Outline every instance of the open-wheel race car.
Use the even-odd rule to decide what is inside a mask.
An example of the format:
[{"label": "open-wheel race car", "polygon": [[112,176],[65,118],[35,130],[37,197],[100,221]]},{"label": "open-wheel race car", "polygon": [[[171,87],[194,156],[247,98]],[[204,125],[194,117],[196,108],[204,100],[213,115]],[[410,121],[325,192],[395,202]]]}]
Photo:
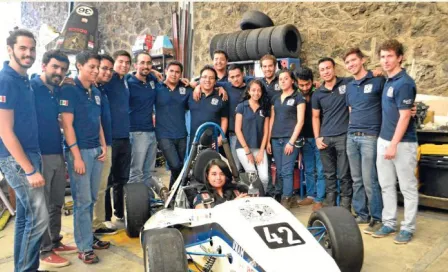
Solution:
[{"label": "open-wheel race car", "polygon": [[[219,126],[213,123],[205,123],[197,131],[188,157],[181,173],[172,188],[169,196],[162,207],[154,208],[151,217],[151,201],[144,184],[127,184],[125,191],[125,222],[127,233],[131,236],[139,236],[143,250],[145,271],[166,272],[205,271],[300,271],[304,270],[323,271],[345,271],[356,272],[362,269],[364,253],[362,237],[352,214],[342,207],[327,207],[311,214],[306,227],[300,223],[294,215],[271,197],[262,197],[263,193],[261,182],[238,172],[230,150],[228,140]],[[210,160],[223,157],[215,150],[210,148],[201,148],[203,139],[202,134],[210,128],[221,134],[224,152],[233,176],[233,181],[242,192],[258,190],[260,197],[247,197],[225,202],[210,209],[193,209],[193,200],[196,195],[206,189],[204,178],[205,167]]]}]

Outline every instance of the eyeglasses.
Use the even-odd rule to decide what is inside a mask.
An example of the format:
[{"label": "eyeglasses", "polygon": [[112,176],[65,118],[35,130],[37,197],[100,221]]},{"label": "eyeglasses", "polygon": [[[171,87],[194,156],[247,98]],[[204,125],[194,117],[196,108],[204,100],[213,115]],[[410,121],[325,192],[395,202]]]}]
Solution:
[{"label": "eyeglasses", "polygon": [[214,77],[201,76],[201,79],[206,80],[208,79],[210,81],[217,79]]},{"label": "eyeglasses", "polygon": [[99,68],[103,71],[110,71],[112,73],[114,71],[113,68],[101,67]]}]

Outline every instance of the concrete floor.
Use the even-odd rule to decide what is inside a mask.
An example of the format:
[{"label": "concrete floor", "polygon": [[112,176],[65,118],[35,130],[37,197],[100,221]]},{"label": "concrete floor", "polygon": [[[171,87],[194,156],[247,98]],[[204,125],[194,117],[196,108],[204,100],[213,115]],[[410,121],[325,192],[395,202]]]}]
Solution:
[{"label": "concrete floor", "polygon": [[[365,254],[363,272],[390,271],[426,271],[437,272],[448,271],[448,212],[444,211],[420,208],[417,219],[417,232],[412,242],[407,245],[395,245],[392,237],[377,239],[373,238],[368,235],[362,234],[364,242]],[[49,270],[69,272],[81,271],[85,272],[94,271],[143,271],[142,251],[138,239],[129,239],[123,229],[116,234],[111,236],[103,236],[102,239],[111,241],[112,245],[109,250],[96,251],[100,259],[100,263],[93,265],[85,265],[78,259],[76,254],[65,256],[73,263],[67,267]],[[6,228],[0,232],[0,271],[13,271],[13,244],[14,220],[10,220]],[[74,244],[73,231],[73,215],[63,216],[62,227],[63,243]],[[311,213],[311,207],[302,207],[290,210],[302,223],[306,224]],[[164,181],[168,180],[165,171],[159,168],[158,170]],[[120,229],[125,228],[122,222],[115,222]],[[399,219],[402,219],[403,208],[399,208]],[[300,267],[300,260],[298,259],[298,267]],[[319,271],[317,266],[315,271]],[[44,267],[40,268],[49,269]]]}]

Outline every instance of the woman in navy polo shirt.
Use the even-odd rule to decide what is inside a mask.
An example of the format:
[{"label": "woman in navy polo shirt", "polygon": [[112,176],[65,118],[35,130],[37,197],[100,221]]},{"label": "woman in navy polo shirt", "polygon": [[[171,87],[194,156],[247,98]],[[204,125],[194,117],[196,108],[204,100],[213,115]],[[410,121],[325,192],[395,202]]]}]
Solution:
[{"label": "woman in navy polo shirt", "polygon": [[[268,161],[265,149],[267,144],[269,133],[269,102],[268,104],[265,88],[261,81],[256,79],[250,82],[247,87],[244,95],[243,102],[239,103],[236,108],[235,125],[235,132],[238,139],[236,146],[236,150],[238,158],[246,171],[253,171],[258,170],[258,175],[264,187],[265,193],[267,190],[267,186],[269,178],[268,173]],[[257,169],[254,167],[257,163]]]},{"label": "woman in navy polo shirt", "polygon": [[62,117],[66,146],[69,150],[66,155],[74,205],[74,233],[75,241],[79,250],[78,258],[88,265],[100,261],[92,249],[106,249],[110,244],[98,240],[94,241],[92,230],[93,207],[97,197],[104,162],[106,155],[106,145],[103,130],[101,124],[101,92],[93,85],[99,72],[100,56],[88,51],[83,51],[76,56],[76,66],[79,72],[78,77],[74,79],[75,85],[65,85],[61,91],[59,106]]},{"label": "woman in navy polo shirt", "polygon": [[274,96],[271,101],[270,136],[270,142],[267,147],[268,153],[273,153],[277,170],[277,182],[282,182],[283,187],[281,203],[285,208],[290,208],[291,204],[291,198],[293,191],[293,175],[294,167],[299,151],[294,145],[303,127],[305,111],[305,99],[298,90],[294,87],[295,78],[293,74],[290,70],[284,69],[279,72],[279,84],[282,91],[281,94]]}]

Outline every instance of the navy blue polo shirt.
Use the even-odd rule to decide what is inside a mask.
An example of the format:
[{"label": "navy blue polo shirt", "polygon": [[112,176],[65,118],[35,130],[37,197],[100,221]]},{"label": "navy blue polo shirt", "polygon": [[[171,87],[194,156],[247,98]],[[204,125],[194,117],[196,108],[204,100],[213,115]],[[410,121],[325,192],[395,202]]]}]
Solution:
[{"label": "navy blue polo shirt", "polygon": [[40,150],[43,155],[62,154],[62,136],[58,119],[59,111],[59,98],[60,90],[58,87],[54,87],[53,93],[44,83],[38,75],[30,81],[32,87],[35,95],[35,103],[39,132],[38,134]]},{"label": "navy blue polo shirt", "polygon": [[309,101],[306,101],[306,98],[304,97],[305,99],[306,107],[305,111],[304,124],[300,134],[300,136],[307,138],[314,138],[314,134],[312,124],[312,107],[311,105],[312,97],[314,93],[314,86],[309,95],[310,97]]},{"label": "navy blue polo shirt", "polygon": [[112,145],[112,120],[110,106],[109,98],[108,97],[105,88],[105,86],[99,83],[97,87],[101,94],[101,123],[103,130],[106,143],[107,147]]},{"label": "navy blue polo shirt", "polygon": [[77,144],[80,149],[88,149],[95,148],[100,146],[100,140],[99,135],[101,111],[101,94],[99,90],[92,85],[91,88],[91,95],[89,96],[88,90],[84,88],[77,77],[74,80],[76,84],[75,86],[69,85],[64,85],[61,90],[59,106],[59,111],[62,113],[66,112],[74,114],[73,126],[76,134]]},{"label": "navy blue polo shirt", "polygon": [[272,102],[273,97],[277,95],[281,94],[281,89],[279,84],[279,80],[277,76],[269,83],[266,79],[267,78],[260,78],[261,81],[265,87],[267,92],[267,96],[270,102],[271,100]]},{"label": "navy blue polo shirt", "polygon": [[129,112],[129,90],[128,85],[124,77],[120,79],[120,76],[116,73],[114,73],[111,79],[105,86],[106,93],[109,99],[110,104],[110,108],[112,120],[112,138],[115,139],[129,138],[130,125]]},{"label": "navy blue polo shirt", "polygon": [[158,83],[156,87],[156,102],[155,106],[156,112],[156,126],[155,130],[157,139],[178,139],[187,137],[185,113],[188,106],[188,100],[192,93],[192,89],[184,86],[180,81],[179,84],[172,90],[164,83]]},{"label": "navy blue polo shirt", "polygon": [[188,107],[190,111],[191,116],[190,135],[190,140],[193,140],[196,132],[200,125],[206,122],[213,122],[219,125],[221,124],[221,118],[228,118],[229,112],[228,102],[223,101],[215,89],[211,94],[207,96],[203,93],[201,94],[201,98],[198,102],[194,101],[193,96],[190,96],[188,100]]},{"label": "navy blue polo shirt", "polygon": [[[260,106],[256,111],[253,111],[249,104],[249,100],[245,100],[237,105],[236,110],[236,114],[242,114],[242,131],[245,141],[249,148],[260,148],[263,139],[264,133],[264,126],[265,118],[269,116],[269,112],[264,111]],[[236,148],[242,148],[241,144],[238,139],[236,144]]]},{"label": "navy blue polo shirt", "polygon": [[346,103],[346,98],[347,84],[354,79],[352,78],[348,78],[336,77],[337,82],[331,90],[326,89],[324,83],[322,83],[321,87],[316,90],[312,98],[312,108],[321,111],[321,127],[319,136],[323,137],[336,136],[347,133],[349,118],[349,112]]},{"label": "navy blue polo shirt", "polygon": [[[392,140],[400,115],[398,110],[411,109],[415,100],[416,94],[416,86],[414,80],[408,75],[404,69],[393,77],[388,79],[385,84],[382,96],[382,123],[380,135],[381,138],[389,141]],[[415,120],[411,117],[409,124],[401,142],[417,142],[417,137],[415,124]]]},{"label": "navy blue polo shirt", "polygon": [[156,96],[156,85],[158,82],[156,77],[151,74],[147,75],[146,82],[141,81],[136,77],[134,73],[125,77],[128,83],[130,95],[129,104],[130,127],[130,131],[133,132],[139,131],[140,132],[150,132],[155,130],[152,119]]},{"label": "navy blue polo shirt", "polygon": [[[25,152],[40,152],[38,137],[38,126],[35,107],[34,94],[27,76],[23,76],[18,73],[9,66],[9,61],[4,61],[3,68],[0,72],[0,109],[13,110],[14,112],[14,132]],[[6,157],[11,156],[0,137],[0,157]]]},{"label": "navy blue polo shirt", "polygon": [[381,97],[385,81],[384,77],[374,77],[371,71],[368,71],[367,75],[363,78],[359,80],[353,79],[347,86],[346,104],[351,108],[348,130],[349,133],[358,132],[362,132],[371,135],[378,136],[381,128]]},{"label": "navy blue polo shirt", "polygon": [[246,89],[246,85],[244,83],[241,87],[237,87],[233,86],[229,81],[228,83],[224,85],[224,89],[225,89],[228,95],[229,113],[229,118],[228,131],[230,132],[234,132],[235,126],[235,112],[237,105],[241,102],[244,95]]},{"label": "navy blue polo shirt", "polygon": [[273,100],[271,102],[274,108],[275,117],[272,132],[271,138],[284,138],[291,137],[293,133],[295,127],[297,123],[297,106],[300,104],[305,103],[305,99],[302,94],[298,91],[294,91],[293,94],[285,98],[282,104],[281,95],[274,96]]}]

